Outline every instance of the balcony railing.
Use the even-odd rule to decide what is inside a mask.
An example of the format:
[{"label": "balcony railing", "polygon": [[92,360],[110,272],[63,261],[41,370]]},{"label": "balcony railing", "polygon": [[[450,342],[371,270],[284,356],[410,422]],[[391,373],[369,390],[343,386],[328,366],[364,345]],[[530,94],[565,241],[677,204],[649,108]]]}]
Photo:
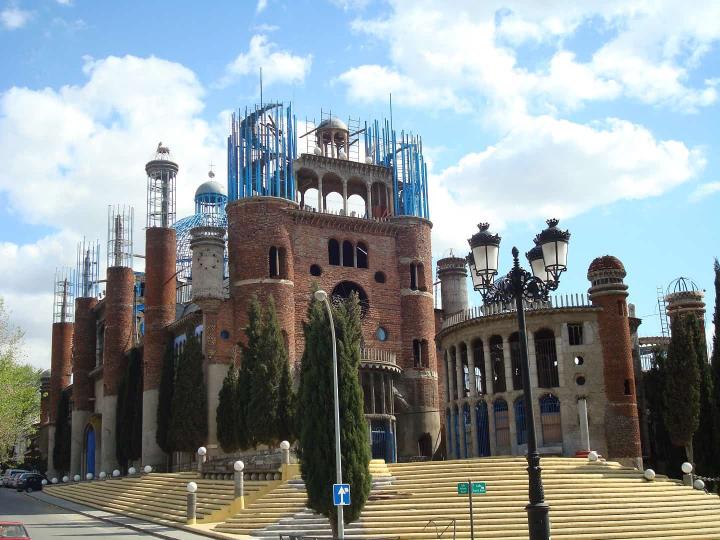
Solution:
[{"label": "balcony railing", "polygon": [[[443,321],[442,325],[442,329],[448,328],[455,325],[466,321],[483,317],[515,312],[516,308],[514,303],[493,303],[480,306],[476,306],[452,315]],[[593,307],[585,293],[574,293],[576,294],[553,295],[547,302],[533,302],[525,301],[524,306],[526,311],[533,311],[564,308]]]},{"label": "balcony railing", "polygon": [[397,365],[396,357],[396,353],[389,351],[370,348],[361,348],[361,362],[372,362],[385,363]]}]

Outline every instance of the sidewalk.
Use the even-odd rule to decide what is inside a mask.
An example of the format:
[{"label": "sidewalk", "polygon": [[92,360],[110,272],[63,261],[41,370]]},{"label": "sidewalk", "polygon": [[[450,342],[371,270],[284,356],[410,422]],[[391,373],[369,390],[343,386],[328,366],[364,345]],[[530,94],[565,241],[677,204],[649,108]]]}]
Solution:
[{"label": "sidewalk", "polygon": [[209,537],[225,540],[229,539],[240,540],[250,540],[250,536],[242,535],[229,535],[209,530],[215,523],[202,525],[188,526],[181,525],[173,526],[161,524],[112,513],[82,505],[69,501],[48,495],[40,491],[27,495],[42,502],[89,517],[127,528],[139,532],[167,540],[205,540]]}]

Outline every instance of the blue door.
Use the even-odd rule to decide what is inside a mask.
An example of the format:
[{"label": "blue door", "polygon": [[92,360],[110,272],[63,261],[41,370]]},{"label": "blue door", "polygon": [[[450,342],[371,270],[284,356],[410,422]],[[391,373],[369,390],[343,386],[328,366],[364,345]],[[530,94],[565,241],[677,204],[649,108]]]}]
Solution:
[{"label": "blue door", "polygon": [[89,427],[86,434],[86,469],[87,473],[95,474],[95,435],[93,427]]}]

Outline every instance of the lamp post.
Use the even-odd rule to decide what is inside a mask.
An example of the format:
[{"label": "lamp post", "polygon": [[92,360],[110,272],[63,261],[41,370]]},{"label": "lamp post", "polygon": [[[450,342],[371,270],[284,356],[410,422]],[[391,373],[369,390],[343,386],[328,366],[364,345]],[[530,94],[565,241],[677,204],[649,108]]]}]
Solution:
[{"label": "lamp post", "polygon": [[520,267],[518,248],[512,247],[513,266],[506,276],[497,280],[500,236],[489,232],[488,223],[480,223],[478,232],[469,241],[471,252],[467,258],[471,273],[474,289],[481,293],[484,303],[515,303],[517,314],[525,414],[527,428],[528,448],[527,456],[529,483],[529,503],[526,507],[530,540],[550,540],[549,507],[545,501],[533,411],[534,407],[530,380],[524,307],[524,301],[548,301],[549,292],[558,289],[560,274],[567,269],[567,251],[570,233],[557,228],[558,220],[552,219],[547,221],[548,227],[535,237],[535,247],[526,254],[531,266],[532,274]]},{"label": "lamp post", "polygon": [[[340,437],[339,398],[337,360],[337,349],[335,332],[331,306],[329,302],[327,293],[323,290],[317,290],[314,294],[315,300],[323,303],[328,314],[332,341],[333,365],[334,416],[335,428],[335,447],[336,469],[336,484],[342,484],[342,471]],[[337,515],[338,539],[344,540],[343,508],[341,505],[337,507]]]}]

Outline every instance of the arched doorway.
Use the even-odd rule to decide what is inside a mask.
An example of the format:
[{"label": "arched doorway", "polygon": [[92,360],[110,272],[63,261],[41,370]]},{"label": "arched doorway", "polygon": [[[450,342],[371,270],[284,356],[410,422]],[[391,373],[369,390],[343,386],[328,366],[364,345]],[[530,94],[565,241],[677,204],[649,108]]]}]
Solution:
[{"label": "arched doorway", "polygon": [[95,459],[96,449],[95,430],[92,425],[89,425],[86,430],[85,437],[85,465],[84,463],[85,474],[90,473],[95,475]]}]

